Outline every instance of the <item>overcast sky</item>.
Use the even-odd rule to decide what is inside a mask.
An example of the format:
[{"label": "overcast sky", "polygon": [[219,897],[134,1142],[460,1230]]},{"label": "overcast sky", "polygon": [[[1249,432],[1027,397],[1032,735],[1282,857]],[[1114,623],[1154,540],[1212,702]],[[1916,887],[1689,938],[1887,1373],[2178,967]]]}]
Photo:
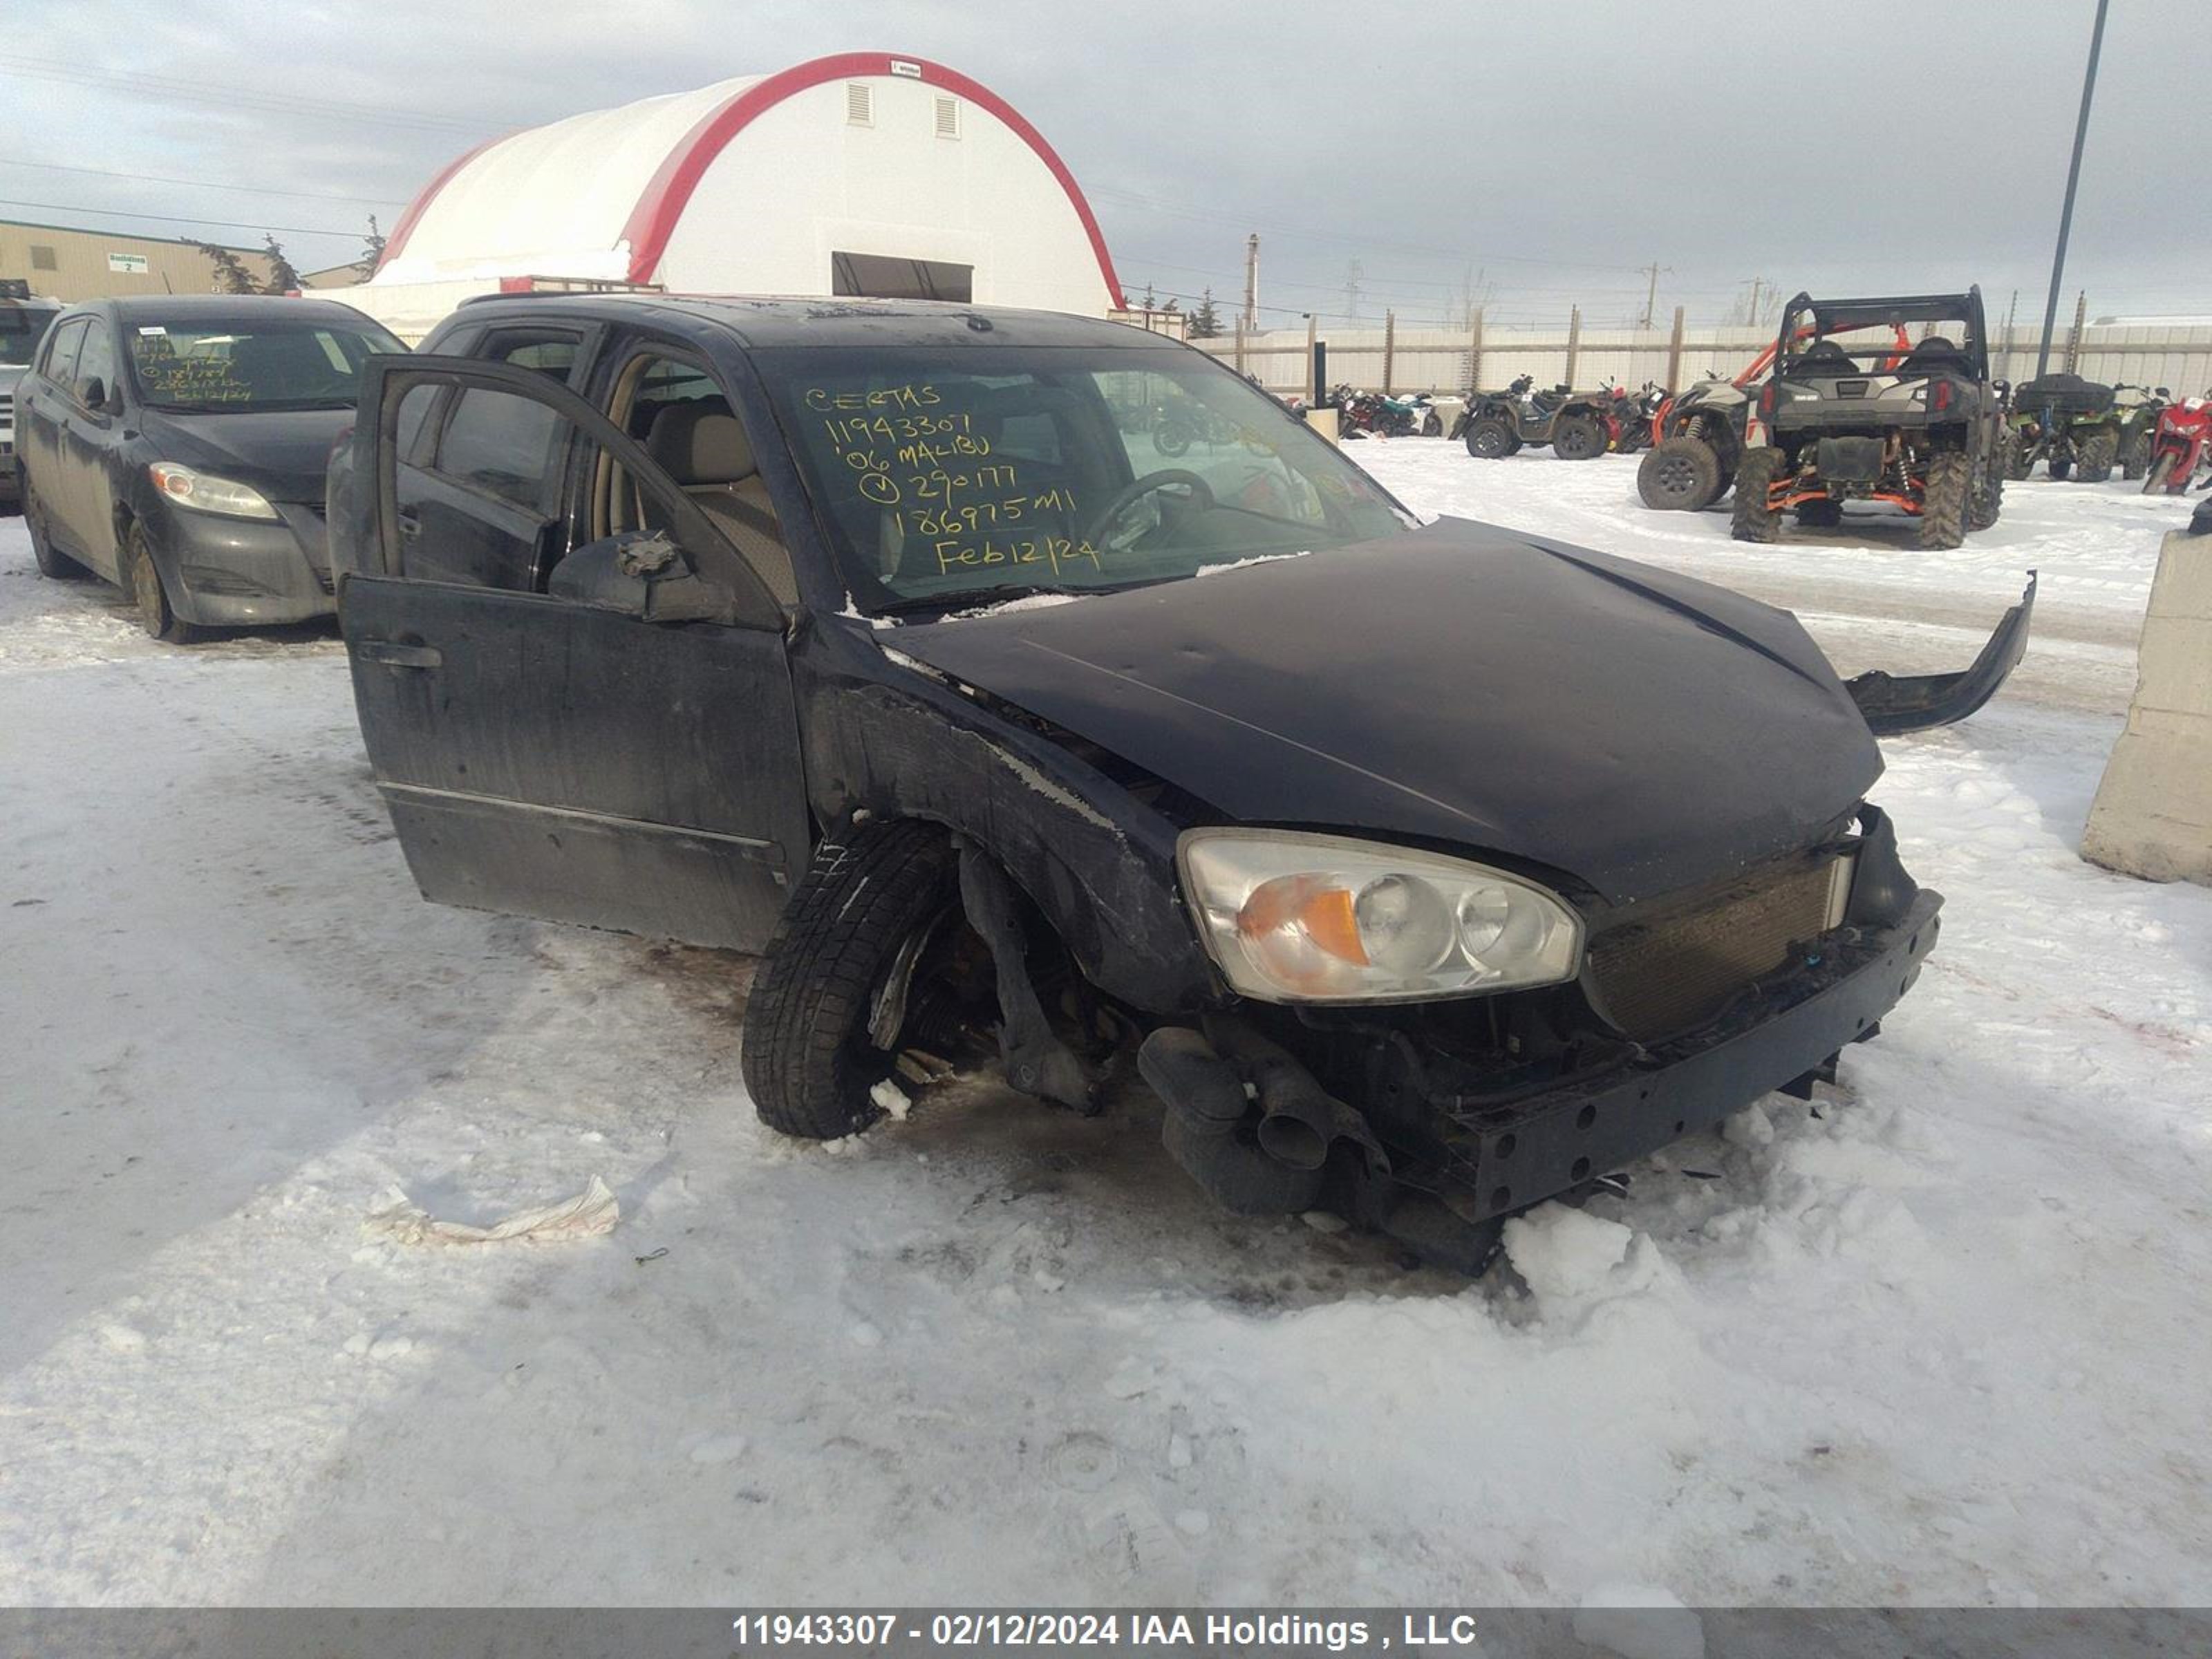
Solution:
[{"label": "overcast sky", "polygon": [[[1131,293],[1239,295],[1245,233],[1261,234],[1263,321],[1295,325],[1303,312],[1434,323],[1457,308],[1470,272],[1495,322],[1632,319],[1656,261],[1659,308],[1720,319],[1756,276],[1789,289],[1897,292],[1982,283],[1993,315],[2040,313],[2094,0],[1857,0],[1816,4],[1608,0],[1343,0],[1136,6],[961,0],[751,3],[750,0],[380,0],[11,1],[0,69],[0,216],[255,242],[272,228],[303,270],[352,258],[369,212],[386,225],[438,167],[486,137],[570,113],[850,49],[888,50],[938,59],[992,86],[1044,131],[1086,188]],[[2116,0],[2106,37],[2061,314],[2086,286],[2093,313],[2212,313],[2212,216],[2205,193],[2212,34],[2196,4]]]}]

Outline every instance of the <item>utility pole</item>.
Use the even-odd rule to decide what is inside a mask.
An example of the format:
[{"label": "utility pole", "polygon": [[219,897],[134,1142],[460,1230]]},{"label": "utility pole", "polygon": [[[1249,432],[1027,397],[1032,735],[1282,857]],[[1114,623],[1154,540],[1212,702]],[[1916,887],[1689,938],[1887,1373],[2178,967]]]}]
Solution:
[{"label": "utility pole", "polygon": [[2109,0],[2099,0],[2094,27],[2061,217],[2038,361],[2037,377],[2041,378],[2047,369],[2080,171],[2100,58]]},{"label": "utility pole", "polygon": [[1646,331],[1653,327],[1656,306],[1656,282],[1662,268],[1655,261],[1653,264],[1642,269],[1649,274],[1650,279],[1647,295],[1647,301],[1639,326]]},{"label": "utility pole", "polygon": [[1751,283],[1747,321],[1754,327],[1759,325],[1759,305],[1761,284],[1761,278],[1755,276]]},{"label": "utility pole", "polygon": [[1259,326],[1257,301],[1260,238],[1255,232],[1248,236],[1243,314],[1243,327],[1247,332],[1256,332]]},{"label": "utility pole", "polygon": [[1359,283],[1364,272],[1361,262],[1356,258],[1349,261],[1345,288],[1347,320],[1356,322],[1358,318]]}]

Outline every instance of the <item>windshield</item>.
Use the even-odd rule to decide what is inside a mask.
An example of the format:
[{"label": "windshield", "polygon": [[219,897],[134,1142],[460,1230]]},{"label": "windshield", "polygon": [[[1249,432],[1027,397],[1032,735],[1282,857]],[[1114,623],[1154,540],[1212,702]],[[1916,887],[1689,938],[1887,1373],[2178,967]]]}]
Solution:
[{"label": "windshield", "polygon": [[59,307],[12,305],[0,305],[0,367],[28,367],[37,343],[46,328],[59,313]]},{"label": "windshield", "polygon": [[369,355],[404,351],[400,342],[365,319],[358,325],[319,323],[305,318],[295,321],[199,319],[190,323],[131,322],[125,325],[133,372],[144,402],[155,408],[182,412],[228,412],[351,407],[355,404],[361,367]]},{"label": "windshield", "polygon": [[1345,545],[1404,531],[1411,522],[1365,476],[1262,392],[1200,355],[1157,349],[972,348],[768,349],[755,355],[808,486],[828,526],[847,586],[862,609],[877,613],[925,611],[1049,592],[1095,592],[1188,577],[1208,567]]}]

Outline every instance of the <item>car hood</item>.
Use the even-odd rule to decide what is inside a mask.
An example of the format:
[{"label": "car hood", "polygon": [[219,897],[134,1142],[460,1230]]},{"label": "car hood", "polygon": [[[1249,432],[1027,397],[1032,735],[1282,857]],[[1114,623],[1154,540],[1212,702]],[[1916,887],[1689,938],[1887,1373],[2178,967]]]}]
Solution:
[{"label": "car hood", "polygon": [[143,427],[147,441],[164,453],[156,458],[206,469],[252,485],[273,501],[322,504],[329,456],[340,434],[354,423],[354,410],[346,409],[179,415],[148,410]]},{"label": "car hood", "polygon": [[1812,841],[1855,805],[1882,769],[1878,746],[1848,692],[1793,616],[1708,584],[1630,562],[1477,523],[1449,519],[1401,537],[1067,604],[906,627],[896,635],[898,650],[1111,750],[1237,820],[1356,830],[1502,854],[1568,872],[1613,902],[1630,902],[1713,880]]}]

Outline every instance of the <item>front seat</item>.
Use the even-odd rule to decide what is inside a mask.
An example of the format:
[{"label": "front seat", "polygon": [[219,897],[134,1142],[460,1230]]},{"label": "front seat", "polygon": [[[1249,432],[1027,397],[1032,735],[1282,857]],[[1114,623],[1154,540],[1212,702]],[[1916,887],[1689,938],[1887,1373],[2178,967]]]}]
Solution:
[{"label": "front seat", "polygon": [[1860,373],[1854,361],[1844,349],[1827,339],[1814,342],[1787,365],[1787,373],[1791,379],[1825,379],[1852,376]]},{"label": "front seat", "polygon": [[1930,335],[1913,347],[1900,364],[1898,373],[1906,375],[1927,374],[1942,371],[1970,374],[1972,366],[1966,355],[1950,340],[1939,335]]},{"label": "front seat", "polygon": [[647,454],[714,523],[746,560],[781,605],[795,605],[798,597],[793,565],[748,438],[740,422],[717,398],[671,404],[656,412],[645,444]]}]

